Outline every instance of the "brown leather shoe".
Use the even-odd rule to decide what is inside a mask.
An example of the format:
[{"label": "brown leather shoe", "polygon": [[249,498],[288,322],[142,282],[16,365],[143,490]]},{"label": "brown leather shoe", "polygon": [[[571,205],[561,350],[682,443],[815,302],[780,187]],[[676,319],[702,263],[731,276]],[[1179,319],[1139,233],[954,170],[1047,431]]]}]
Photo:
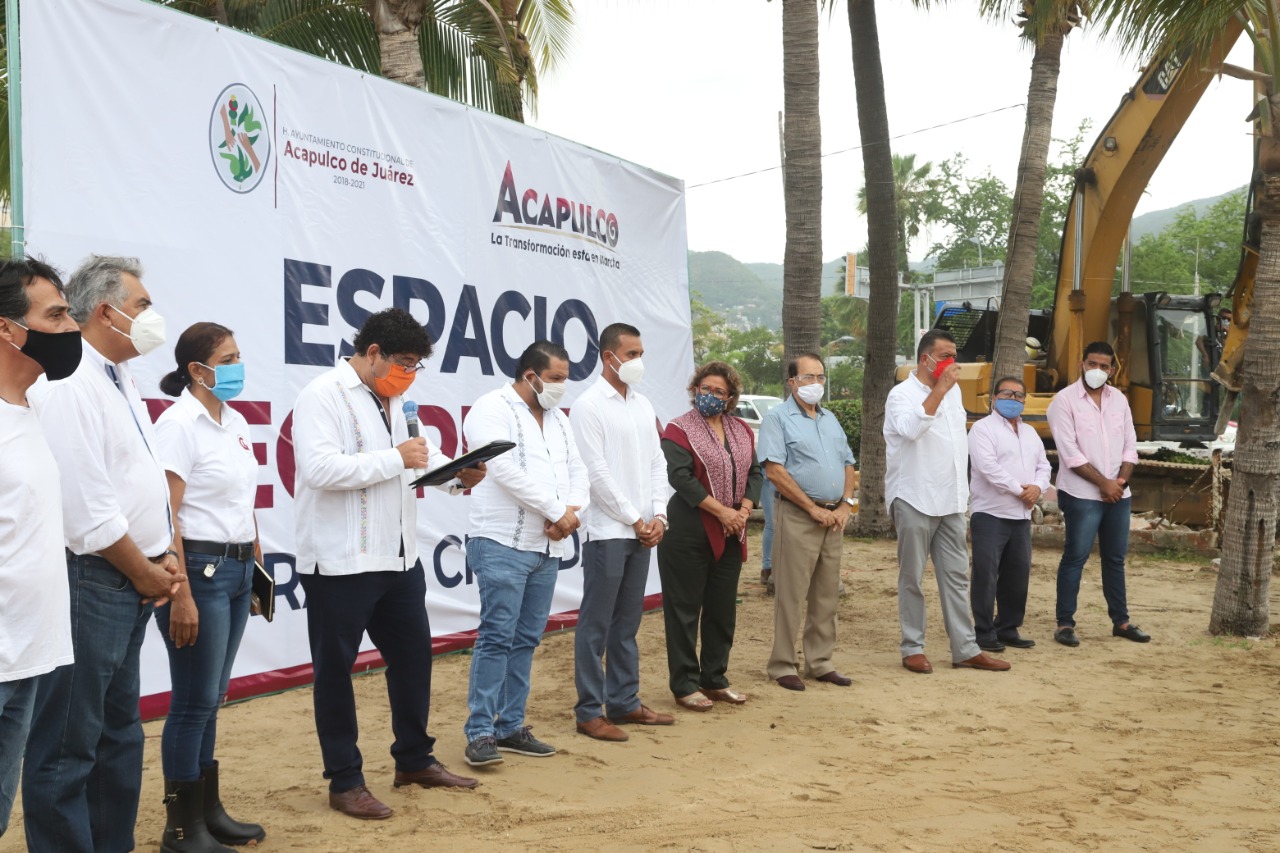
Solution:
[{"label": "brown leather shoe", "polygon": [[902,663],[903,667],[911,672],[923,674],[928,674],[933,672],[933,668],[924,654],[914,654],[903,658]]},{"label": "brown leather shoe", "polygon": [[450,773],[444,765],[438,762],[434,762],[423,769],[415,772],[396,771],[393,784],[396,789],[413,783],[425,788],[444,787],[471,789],[477,787],[480,783],[475,779]]},{"label": "brown leather shoe", "polygon": [[797,675],[792,674],[779,677],[774,680],[779,686],[792,691],[804,691],[806,687],[802,679]]},{"label": "brown leather shoe", "polygon": [[365,820],[379,820],[386,819],[392,816],[393,810],[375,798],[365,785],[361,785],[341,793],[329,792],[329,805],[333,809],[355,818]]},{"label": "brown leather shoe", "polygon": [[629,735],[611,723],[607,718],[601,716],[585,722],[577,722],[576,727],[577,732],[598,740],[613,742],[623,742],[629,740]]},{"label": "brown leather shoe", "polygon": [[853,682],[852,679],[833,670],[817,678],[816,680],[838,686],[844,687],[851,686]]},{"label": "brown leather shoe", "polygon": [[639,708],[632,712],[619,718],[609,718],[614,723],[622,723],[661,726],[672,725],[675,720],[674,716],[654,711],[641,703]]},{"label": "brown leather shoe", "polygon": [[983,653],[963,661],[953,662],[953,668],[969,668],[986,671],[1008,671],[1012,666],[1006,661],[990,657]]}]

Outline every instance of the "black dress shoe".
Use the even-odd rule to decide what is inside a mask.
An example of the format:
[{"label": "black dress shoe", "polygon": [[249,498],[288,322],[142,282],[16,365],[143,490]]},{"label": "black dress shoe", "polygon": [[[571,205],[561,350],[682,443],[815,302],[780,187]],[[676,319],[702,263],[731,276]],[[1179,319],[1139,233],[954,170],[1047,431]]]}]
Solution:
[{"label": "black dress shoe", "polygon": [[1061,644],[1071,647],[1077,647],[1080,643],[1073,627],[1061,627],[1054,631],[1054,639]]},{"label": "black dress shoe", "polygon": [[1005,644],[998,640],[978,640],[977,644],[981,650],[992,652],[1001,652],[1005,650]]},{"label": "black dress shoe", "polygon": [[1023,649],[1028,649],[1032,648],[1036,645],[1036,641],[1018,636],[1011,638],[1006,638],[1001,641],[1006,645],[1014,648]]},{"label": "black dress shoe", "polygon": [[1113,627],[1113,636],[1125,638],[1135,642],[1144,643],[1149,642],[1152,637],[1143,631],[1135,624],[1129,623],[1126,627],[1122,628],[1117,625]]}]

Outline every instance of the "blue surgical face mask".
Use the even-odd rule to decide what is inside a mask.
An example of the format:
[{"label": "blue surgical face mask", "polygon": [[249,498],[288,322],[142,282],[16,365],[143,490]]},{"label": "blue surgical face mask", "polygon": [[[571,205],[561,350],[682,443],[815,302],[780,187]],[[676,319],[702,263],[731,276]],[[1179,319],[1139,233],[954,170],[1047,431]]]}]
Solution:
[{"label": "blue surgical face mask", "polygon": [[213,366],[201,364],[201,366],[214,370],[215,376],[215,385],[209,389],[218,400],[225,402],[238,396],[243,390],[245,378],[245,368],[243,362]]},{"label": "blue surgical face mask", "polygon": [[701,415],[705,417],[712,417],[721,414],[725,409],[727,401],[719,398],[711,394],[696,393],[694,399],[694,405]]},{"label": "blue surgical face mask", "polygon": [[996,399],[994,404],[997,412],[1004,417],[1011,419],[1018,417],[1023,411],[1025,406],[1024,402],[1013,399]]}]

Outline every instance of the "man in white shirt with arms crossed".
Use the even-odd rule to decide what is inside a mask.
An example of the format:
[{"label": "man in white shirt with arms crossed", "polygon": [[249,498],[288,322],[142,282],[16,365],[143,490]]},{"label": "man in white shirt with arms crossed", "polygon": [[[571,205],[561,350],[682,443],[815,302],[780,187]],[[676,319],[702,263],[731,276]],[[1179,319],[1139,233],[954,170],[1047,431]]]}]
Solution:
[{"label": "man in white shirt with arms crossed", "polygon": [[[574,404],[572,425],[590,482],[591,507],[581,515],[589,540],[582,546],[584,586],[575,639],[576,731],[604,741],[627,741],[628,735],[615,724],[672,725],[674,717],[648,709],[639,699],[639,652],[635,637],[641,618],[652,549],[660,542],[666,529],[665,506],[669,495],[665,457],[661,450],[656,415],[648,399],[631,388],[643,378],[643,346],[638,328],[614,322],[600,334],[601,376]],[[607,672],[601,658],[607,656]]]},{"label": "man in white shirt with arms crossed", "polygon": [[40,676],[23,774],[24,821],[29,850],[67,852],[132,849],[142,775],[144,739],[139,710],[141,645],[154,603],[163,603],[184,580],[174,552],[168,487],[151,421],[127,362],[165,343],[165,321],[153,308],[140,263],[134,258],[91,256],[71,278],[65,290],[71,312],[83,332],[82,358],[75,372],[63,381],[37,383],[28,394],[59,465],[75,662]]}]

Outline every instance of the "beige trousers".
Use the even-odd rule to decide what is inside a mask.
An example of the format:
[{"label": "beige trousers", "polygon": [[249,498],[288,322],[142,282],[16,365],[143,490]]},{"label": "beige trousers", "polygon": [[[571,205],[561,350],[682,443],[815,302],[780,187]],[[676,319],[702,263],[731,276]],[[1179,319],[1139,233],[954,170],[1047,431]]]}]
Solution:
[{"label": "beige trousers", "polygon": [[801,625],[802,609],[804,614],[802,645],[807,676],[817,678],[835,670],[831,660],[835,645],[843,530],[820,527],[803,509],[778,495],[775,499],[772,574],[775,586],[775,637],[767,672],[771,679],[800,674],[796,641]]}]

